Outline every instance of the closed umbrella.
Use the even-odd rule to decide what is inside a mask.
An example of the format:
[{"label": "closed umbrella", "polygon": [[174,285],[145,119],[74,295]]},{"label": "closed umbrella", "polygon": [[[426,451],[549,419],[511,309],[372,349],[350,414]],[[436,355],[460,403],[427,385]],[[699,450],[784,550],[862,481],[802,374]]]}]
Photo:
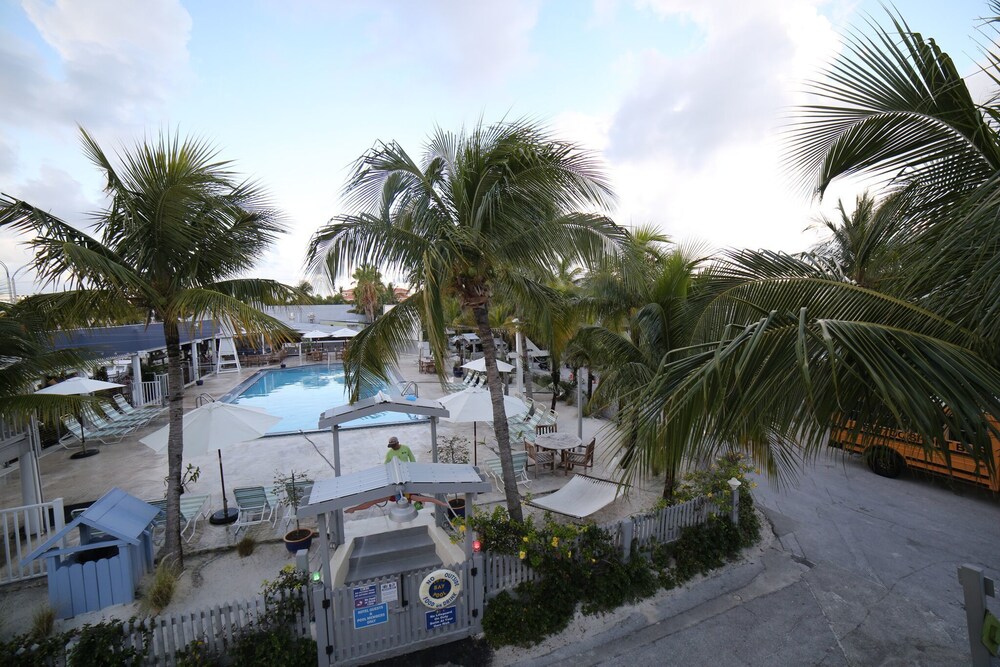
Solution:
[{"label": "closed umbrella", "polygon": [[[476,426],[478,421],[489,421],[493,419],[493,411],[491,395],[488,390],[476,388],[464,390],[444,397],[438,401],[449,410],[450,416],[443,419],[447,421],[465,423],[472,422],[474,426],[473,465],[476,465],[476,449],[475,442],[477,435]],[[508,417],[528,412],[528,406],[517,398],[504,395],[504,406],[505,412]]]},{"label": "closed umbrella", "polygon": [[[225,490],[221,448],[259,438],[271,427],[282,419],[261,409],[214,401],[205,404],[184,415],[182,428],[185,453],[191,456],[205,455],[212,447],[217,449],[222,487],[223,509],[210,516],[210,522],[217,525],[234,522],[238,516],[238,510],[229,508]],[[169,425],[143,438],[139,441],[157,452],[163,451],[168,445]]]},{"label": "closed umbrella", "polygon": [[[462,368],[477,372],[486,372],[486,361],[484,356],[469,362],[462,365]],[[515,366],[497,359],[497,365],[498,371],[506,373],[513,371]]]},{"label": "closed umbrella", "polygon": [[[34,392],[38,394],[59,395],[84,395],[103,390],[123,387],[124,385],[77,376]],[[78,413],[76,417],[81,426],[81,451],[70,455],[75,459],[85,458],[99,453],[98,449],[87,450],[85,440],[85,434],[82,417]]]}]

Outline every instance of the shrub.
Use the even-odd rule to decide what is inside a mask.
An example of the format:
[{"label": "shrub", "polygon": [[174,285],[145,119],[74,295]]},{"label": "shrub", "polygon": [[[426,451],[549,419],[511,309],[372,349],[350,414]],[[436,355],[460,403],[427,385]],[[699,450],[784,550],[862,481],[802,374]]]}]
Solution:
[{"label": "shrub", "polygon": [[[484,549],[519,557],[530,565],[540,578],[519,585],[511,592],[502,592],[487,604],[483,620],[484,633],[492,647],[510,644],[529,646],[566,627],[578,604],[584,614],[602,613],[649,596],[661,588],[670,589],[698,574],[707,572],[736,557],[741,548],[755,543],[759,536],[759,521],[753,507],[752,485],[746,485],[747,491],[741,495],[738,527],[731,524],[727,508],[704,524],[683,529],[679,540],[669,544],[654,544],[644,550],[633,549],[631,558],[626,561],[608,531],[595,525],[576,526],[556,524],[548,513],[540,526],[530,519],[522,523],[511,522],[504,508],[497,508],[491,513],[478,513],[467,519],[468,526],[477,531]],[[705,474],[686,480],[688,494],[699,488],[706,495],[730,497],[727,481],[732,476],[742,479],[748,469],[739,457],[728,457]]]},{"label": "shrub", "polygon": [[145,597],[145,604],[151,609],[157,613],[169,605],[175,590],[178,576],[177,568],[165,560],[159,563],[154,574],[154,579]]},{"label": "shrub", "polygon": [[236,549],[239,556],[242,558],[249,556],[254,552],[257,542],[257,541],[251,534],[246,534],[236,545]]},{"label": "shrub", "polygon": [[50,636],[54,628],[55,620],[55,612],[49,605],[45,604],[38,608],[33,615],[31,629],[29,634],[36,639],[41,639]]}]

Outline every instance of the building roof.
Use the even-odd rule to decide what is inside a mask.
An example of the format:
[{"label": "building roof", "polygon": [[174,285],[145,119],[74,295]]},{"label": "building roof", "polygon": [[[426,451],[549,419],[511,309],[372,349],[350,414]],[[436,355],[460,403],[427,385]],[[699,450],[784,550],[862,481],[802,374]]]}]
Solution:
[{"label": "building roof", "polygon": [[[121,543],[138,544],[140,536],[161,510],[131,495],[116,487],[109,491],[81,514],[40,545],[21,561],[22,565],[44,555],[54,546],[61,542],[63,538],[73,530],[83,525],[111,536]],[[86,548],[91,545],[80,545],[59,550],[59,553],[67,553]],[[116,542],[104,542],[101,546],[107,546]]]},{"label": "building roof", "polygon": [[[57,332],[55,336],[54,347],[58,349],[75,348],[87,348],[107,357],[131,354],[166,348],[162,322],[81,329]],[[213,320],[203,320],[199,322],[180,322],[180,343],[185,344],[193,340],[211,339],[221,332],[221,327]]]},{"label": "building roof", "polygon": [[401,397],[391,396],[380,391],[373,397],[357,401],[352,404],[334,407],[322,413],[319,418],[318,429],[330,428],[343,423],[382,412],[395,412],[422,415],[433,417],[448,417],[450,413],[440,402],[415,396]]},{"label": "building roof", "polygon": [[302,517],[312,516],[349,507],[400,493],[413,493],[425,495],[441,494],[485,493],[492,489],[492,485],[479,470],[470,464],[405,463],[394,457],[388,464],[341,476],[316,481],[310,494],[310,501],[308,505],[299,509],[298,514]]}]

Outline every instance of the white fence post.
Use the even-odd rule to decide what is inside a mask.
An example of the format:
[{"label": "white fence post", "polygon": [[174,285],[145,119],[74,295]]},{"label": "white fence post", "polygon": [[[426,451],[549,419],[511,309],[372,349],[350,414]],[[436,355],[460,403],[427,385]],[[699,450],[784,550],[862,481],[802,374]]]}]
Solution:
[{"label": "white fence post", "polygon": [[627,561],[630,556],[634,531],[634,525],[632,519],[629,518],[622,521],[620,525],[623,554],[623,559]]},{"label": "white fence post", "polygon": [[732,492],[732,498],[731,521],[735,526],[739,526],[739,489],[742,483],[737,478],[732,477],[727,482]]}]

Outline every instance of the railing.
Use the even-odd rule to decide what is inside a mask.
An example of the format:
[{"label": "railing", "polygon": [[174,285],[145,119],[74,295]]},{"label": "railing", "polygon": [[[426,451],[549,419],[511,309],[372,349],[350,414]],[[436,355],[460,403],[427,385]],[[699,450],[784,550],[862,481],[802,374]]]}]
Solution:
[{"label": "railing", "polygon": [[419,390],[418,385],[412,381],[408,381],[401,386],[400,393],[404,396],[412,395],[415,396],[419,396]]},{"label": "railing", "polygon": [[142,390],[143,402],[141,407],[147,405],[153,405],[162,406],[166,404],[167,388],[167,374],[155,375],[153,381],[142,381]]},{"label": "railing", "polygon": [[0,553],[0,584],[39,577],[45,574],[45,559],[37,559],[22,567],[20,561],[54,533],[64,528],[64,516],[63,499],[59,498],[49,502],[5,509],[0,509],[0,528],[3,534],[3,549]]}]

